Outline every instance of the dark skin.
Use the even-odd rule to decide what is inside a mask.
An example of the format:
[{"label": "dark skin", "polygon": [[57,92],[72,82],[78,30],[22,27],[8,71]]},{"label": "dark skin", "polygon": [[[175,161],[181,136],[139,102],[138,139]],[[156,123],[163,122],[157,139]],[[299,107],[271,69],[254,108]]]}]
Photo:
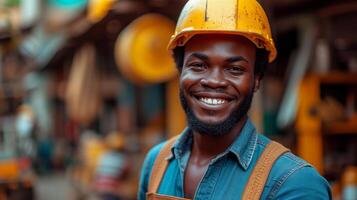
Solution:
[{"label": "dark skin", "polygon": [[[199,35],[194,37],[186,43],[185,47],[184,62],[180,78],[180,85],[183,91],[183,95],[194,114],[201,121],[210,124],[217,124],[227,119],[233,110],[239,108],[242,102],[251,92],[255,92],[259,89],[260,81],[259,77],[254,75],[254,70],[256,55],[256,48],[254,44],[243,37],[238,36],[218,35],[209,34],[207,35]],[[205,173],[212,159],[219,154],[225,151],[233,142],[240,132],[246,121],[246,116],[236,123],[230,132],[219,136],[211,136],[193,131],[193,142],[192,149],[188,164],[185,172],[184,183],[185,198],[193,199],[198,185]]]}]

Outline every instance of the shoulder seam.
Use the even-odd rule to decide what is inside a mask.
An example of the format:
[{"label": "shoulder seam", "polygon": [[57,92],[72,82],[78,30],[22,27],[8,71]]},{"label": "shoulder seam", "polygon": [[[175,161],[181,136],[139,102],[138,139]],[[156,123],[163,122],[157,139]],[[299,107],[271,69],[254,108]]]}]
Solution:
[{"label": "shoulder seam", "polygon": [[264,147],[268,144],[266,143],[259,137],[258,136],[258,132],[257,134],[257,144],[263,145]]},{"label": "shoulder seam", "polygon": [[299,157],[295,155],[291,152],[285,154],[282,156],[298,164],[299,165],[305,164],[309,166],[310,166],[310,164],[304,160]]},{"label": "shoulder seam", "polygon": [[290,176],[294,173],[300,169],[304,168],[305,167],[310,167],[307,163],[303,162],[297,164],[300,164],[293,168],[281,177],[272,188],[270,192],[267,197],[267,199],[273,199],[276,194],[280,189],[281,187]]}]

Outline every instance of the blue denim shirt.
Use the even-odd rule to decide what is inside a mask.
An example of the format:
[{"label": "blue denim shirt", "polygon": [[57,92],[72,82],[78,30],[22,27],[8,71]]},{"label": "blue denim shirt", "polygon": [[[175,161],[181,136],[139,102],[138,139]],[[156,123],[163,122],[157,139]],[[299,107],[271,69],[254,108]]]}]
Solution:
[{"label": "blue denim shirt", "polygon": [[[227,150],[213,159],[197,188],[194,198],[196,200],[219,200],[223,199],[227,200],[240,199],[250,175],[260,155],[270,140],[262,135],[256,133],[255,127],[248,119],[240,135]],[[289,152],[284,154],[275,162],[267,180],[261,199],[281,199],[286,200],[295,199],[314,200],[331,199],[331,192],[328,182],[309,164],[305,161]],[[170,162],[158,190],[159,194],[174,196],[179,197],[184,197],[184,191],[183,182],[185,169],[189,159],[193,137],[191,132],[187,127],[172,147],[172,155],[168,158]],[[138,195],[138,200],[145,200],[148,187],[148,183],[154,161],[164,143],[161,143],[150,150],[145,159],[142,169]]]}]

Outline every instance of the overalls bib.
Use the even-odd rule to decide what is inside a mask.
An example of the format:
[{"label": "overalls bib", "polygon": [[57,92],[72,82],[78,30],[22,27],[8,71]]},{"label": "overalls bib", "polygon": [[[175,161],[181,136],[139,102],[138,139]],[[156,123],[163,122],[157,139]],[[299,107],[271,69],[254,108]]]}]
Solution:
[{"label": "overalls bib", "polygon": [[[283,154],[290,151],[282,145],[276,142],[271,141],[265,148],[253,170],[250,176],[242,196],[241,200],[259,200],[264,188],[267,179],[269,175],[271,169],[275,161]],[[166,158],[171,155],[171,148],[177,138],[177,136],[168,141],[160,151],[154,163],[151,174],[148,187],[148,191],[146,195],[147,200],[190,200],[185,198],[170,196],[167,195],[157,194],[158,189],[169,162]]]}]

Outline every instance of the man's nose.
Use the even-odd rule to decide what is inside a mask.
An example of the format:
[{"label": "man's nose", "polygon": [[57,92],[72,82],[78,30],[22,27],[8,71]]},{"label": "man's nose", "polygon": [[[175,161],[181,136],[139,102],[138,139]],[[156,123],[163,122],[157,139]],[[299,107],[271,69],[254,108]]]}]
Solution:
[{"label": "man's nose", "polygon": [[225,77],[224,71],[220,69],[216,68],[211,70],[210,71],[210,72],[206,74],[206,76],[202,78],[200,82],[203,86],[213,88],[218,88],[227,87],[228,83],[228,82]]}]

